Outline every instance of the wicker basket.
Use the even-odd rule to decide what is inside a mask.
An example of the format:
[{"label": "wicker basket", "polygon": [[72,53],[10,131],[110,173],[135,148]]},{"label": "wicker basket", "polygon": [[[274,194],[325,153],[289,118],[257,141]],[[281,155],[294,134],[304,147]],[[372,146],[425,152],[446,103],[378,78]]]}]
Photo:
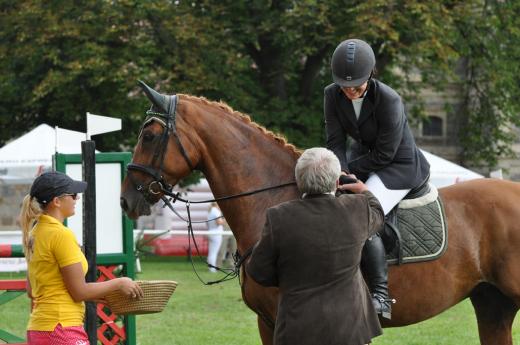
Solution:
[{"label": "wicker basket", "polygon": [[104,297],[111,311],[118,315],[135,314],[142,314],[157,313],[163,310],[172,294],[177,286],[177,282],[161,280],[162,281],[136,281],[143,291],[143,298],[137,299],[124,295],[119,291],[115,291]]}]

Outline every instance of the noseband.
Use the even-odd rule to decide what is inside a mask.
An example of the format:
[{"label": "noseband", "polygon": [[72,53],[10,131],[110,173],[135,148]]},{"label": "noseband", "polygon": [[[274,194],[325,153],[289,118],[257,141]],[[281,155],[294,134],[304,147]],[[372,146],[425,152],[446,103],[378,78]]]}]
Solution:
[{"label": "noseband", "polygon": [[[146,200],[150,202],[150,196],[166,192],[171,193],[173,186],[166,181],[162,175],[164,164],[164,159],[167,149],[170,133],[171,132],[176,141],[176,143],[190,170],[194,170],[194,167],[179,138],[176,126],[176,112],[178,101],[177,95],[172,95],[168,104],[167,114],[153,111],[153,106],[146,113],[147,116],[140,130],[139,139],[145,127],[153,121],[159,122],[164,128],[159,145],[159,149],[155,151],[151,164],[148,166],[131,162],[127,165],[128,175],[137,190],[142,193]],[[146,174],[152,177],[152,181],[145,185],[136,180],[130,173],[132,171],[138,171]],[[158,160],[160,162],[160,166],[158,170],[153,168]]]}]

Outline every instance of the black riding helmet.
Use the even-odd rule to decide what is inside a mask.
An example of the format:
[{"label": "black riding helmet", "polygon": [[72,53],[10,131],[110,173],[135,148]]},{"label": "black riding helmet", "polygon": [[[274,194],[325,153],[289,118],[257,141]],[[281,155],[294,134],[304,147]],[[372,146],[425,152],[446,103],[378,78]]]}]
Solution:
[{"label": "black riding helmet", "polygon": [[356,87],[361,85],[369,79],[375,66],[375,56],[373,51],[369,44],[362,40],[358,39],[349,39],[340,43],[336,48],[332,56],[331,63],[333,82],[342,87]]}]

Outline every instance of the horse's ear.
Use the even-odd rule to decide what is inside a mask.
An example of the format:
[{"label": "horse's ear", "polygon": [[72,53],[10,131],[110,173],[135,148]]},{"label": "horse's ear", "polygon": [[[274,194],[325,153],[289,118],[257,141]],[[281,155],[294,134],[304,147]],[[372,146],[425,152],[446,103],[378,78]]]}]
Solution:
[{"label": "horse's ear", "polygon": [[138,81],[142,89],[145,93],[154,106],[159,112],[168,113],[169,108],[170,98],[171,96],[164,95],[156,91],[143,82],[143,81],[140,80]]}]

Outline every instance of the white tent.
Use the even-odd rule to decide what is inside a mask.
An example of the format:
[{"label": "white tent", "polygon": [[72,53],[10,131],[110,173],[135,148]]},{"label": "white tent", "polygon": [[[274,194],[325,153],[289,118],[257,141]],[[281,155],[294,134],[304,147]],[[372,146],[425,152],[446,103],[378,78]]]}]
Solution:
[{"label": "white tent", "polygon": [[484,177],[484,176],[458,165],[440,157],[425,151],[421,150],[430,164],[430,182],[438,188],[447,186],[464,181]]},{"label": "white tent", "polygon": [[0,149],[0,178],[6,179],[19,178],[34,178],[41,170],[52,166],[52,157],[56,152],[69,154],[73,153],[77,154],[81,153],[81,141],[87,140],[85,133],[62,129],[55,129],[46,124],[42,124],[29,132],[10,142]]},{"label": "white tent", "polygon": [[[20,194],[23,186],[27,191],[35,177],[42,171],[52,167],[52,156],[57,152],[71,154],[81,154],[81,141],[86,140],[86,134],[79,132],[53,128],[46,124],[41,124],[32,130],[8,143],[0,149],[0,185],[8,186],[12,185],[14,189],[9,189],[12,195],[4,195],[0,207],[0,214],[11,219],[13,214],[17,214],[21,197]],[[25,258],[1,258],[0,263],[0,271],[18,271],[26,269]],[[14,227],[10,230],[0,230],[0,244],[21,244],[21,232]],[[7,228],[12,223],[7,223]]]}]

